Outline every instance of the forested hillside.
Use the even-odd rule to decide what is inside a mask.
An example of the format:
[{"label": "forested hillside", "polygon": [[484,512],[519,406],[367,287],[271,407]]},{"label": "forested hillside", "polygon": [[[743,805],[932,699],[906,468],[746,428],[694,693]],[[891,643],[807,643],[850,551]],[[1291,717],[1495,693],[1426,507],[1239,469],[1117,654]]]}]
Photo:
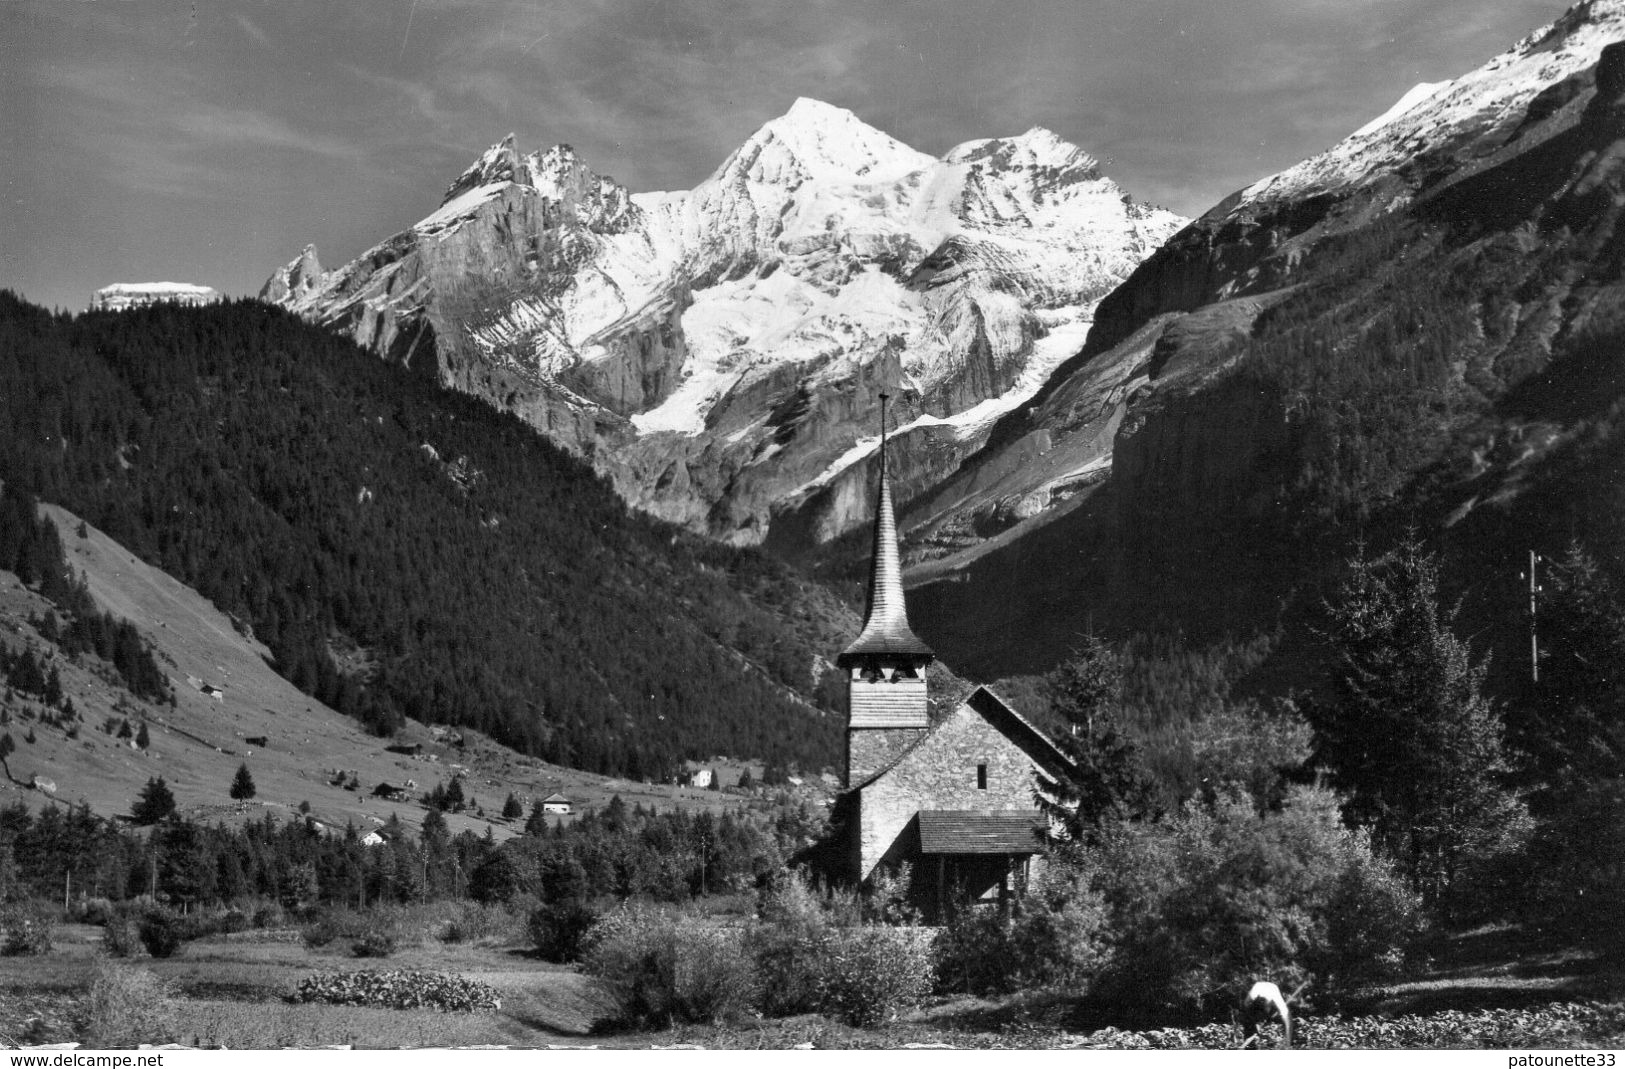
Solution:
[{"label": "forested hillside", "polygon": [[555,762],[607,773],[655,777],[685,758],[728,753],[814,767],[834,762],[840,720],[819,708],[821,661],[857,622],[835,598],[761,555],[718,547],[629,512],[602,481],[516,419],[371,357],[350,343],[257,302],[112,314],[54,315],[0,292],[0,478],[82,514],[144,558],[195,587],[268,644],[282,673],[302,689],[385,734],[406,717],[478,727],[513,746]]}]

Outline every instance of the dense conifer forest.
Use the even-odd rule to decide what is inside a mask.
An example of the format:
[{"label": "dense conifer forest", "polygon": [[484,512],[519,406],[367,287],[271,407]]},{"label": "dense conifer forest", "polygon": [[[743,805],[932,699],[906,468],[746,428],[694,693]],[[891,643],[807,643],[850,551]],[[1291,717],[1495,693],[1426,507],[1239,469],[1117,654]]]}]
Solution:
[{"label": "dense conifer forest", "polygon": [[566,765],[617,775],[663,778],[683,759],[728,753],[817,769],[834,761],[840,720],[820,706],[819,656],[836,649],[851,619],[834,597],[760,554],[712,545],[629,511],[598,476],[514,418],[405,371],[278,310],[250,301],[200,308],[159,307],[119,314],[54,315],[0,292],[0,479],[84,516],[143,558],[199,590],[269,646],[278,670],[302,689],[383,734],[410,718],[476,727],[523,751]]}]

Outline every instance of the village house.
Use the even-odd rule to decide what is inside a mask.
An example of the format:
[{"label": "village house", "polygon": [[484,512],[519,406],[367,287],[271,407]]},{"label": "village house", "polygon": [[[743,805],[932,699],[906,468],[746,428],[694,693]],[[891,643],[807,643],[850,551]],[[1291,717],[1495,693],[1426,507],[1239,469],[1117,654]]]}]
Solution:
[{"label": "village house", "polygon": [[402,802],[410,801],[410,797],[405,789],[386,782],[381,782],[374,789],[372,793],[373,797],[389,801]]},{"label": "village house", "polygon": [[941,918],[962,903],[1006,903],[1023,892],[1046,824],[1034,801],[1037,770],[1052,777],[1068,771],[1068,760],[1046,736],[983,686],[933,723],[925,671],[935,654],[911,629],[907,617],[891,490],[887,470],[883,411],[879,485],[874,524],[874,548],[864,625],[859,635],[836,659],[848,682],[845,791],[833,811],[836,834],[823,852],[824,867],[848,883],[869,884],[881,870],[912,870],[911,896],[928,917]]},{"label": "village house", "polygon": [[544,813],[568,815],[572,812],[572,803],[569,798],[559,793],[555,793],[542,800],[542,809]]}]

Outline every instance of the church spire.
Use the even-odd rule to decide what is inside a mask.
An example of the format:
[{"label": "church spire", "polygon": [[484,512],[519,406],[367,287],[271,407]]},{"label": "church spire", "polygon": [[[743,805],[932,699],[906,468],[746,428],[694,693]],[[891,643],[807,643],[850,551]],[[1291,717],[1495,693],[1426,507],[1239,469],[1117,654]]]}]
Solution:
[{"label": "church spire", "polygon": [[874,546],[864,627],[857,639],[842,652],[836,662],[846,668],[871,657],[901,658],[923,665],[935,658],[931,649],[912,632],[907,619],[896,527],[887,463],[887,430],[886,405],[889,395],[881,393],[881,441],[879,453],[879,489],[874,521]]}]

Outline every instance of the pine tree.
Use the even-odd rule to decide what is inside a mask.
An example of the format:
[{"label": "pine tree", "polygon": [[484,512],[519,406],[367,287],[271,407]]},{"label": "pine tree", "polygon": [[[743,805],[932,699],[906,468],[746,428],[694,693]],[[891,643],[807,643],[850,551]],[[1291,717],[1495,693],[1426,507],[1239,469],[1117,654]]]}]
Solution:
[{"label": "pine tree", "polygon": [[8,780],[12,779],[12,774],[10,773],[8,759],[11,754],[15,752],[16,745],[9,732],[0,735],[0,768],[3,768]]},{"label": "pine tree", "polygon": [[256,785],[246,763],[242,763],[237,771],[229,790],[229,794],[232,799],[238,801],[244,801],[254,798],[256,794]]},{"label": "pine tree", "polygon": [[163,779],[159,777],[149,779],[132,810],[132,817],[138,825],[150,825],[158,823],[173,814],[176,808],[176,803],[172,793]]},{"label": "pine tree", "polygon": [[1047,679],[1052,715],[1066,727],[1055,736],[1056,745],[1070,762],[1070,768],[1053,776],[1039,771],[1036,798],[1040,809],[1060,823],[1065,839],[1084,842],[1108,821],[1144,817],[1154,812],[1154,787],[1143,768],[1137,749],[1118,729],[1115,712],[1121,700],[1122,672],[1118,656],[1100,639],[1090,635]]},{"label": "pine tree", "polygon": [[150,744],[150,736],[146,722],[142,721],[136,736],[136,743],[138,747],[144,750],[148,748]]},{"label": "pine tree", "polygon": [[523,815],[523,806],[515,794],[510,792],[505,801],[501,813],[504,818],[510,820],[515,819]]},{"label": "pine tree", "polygon": [[1311,703],[1307,713],[1316,737],[1316,759],[1331,772],[1333,782],[1346,796],[1345,819],[1372,829],[1374,836],[1430,904],[1442,904],[1469,870],[1508,850],[1525,829],[1527,818],[1522,801],[1504,783],[1507,771],[1501,718],[1482,692],[1486,664],[1474,662],[1466,645],[1450,631],[1455,611],[1441,612],[1438,601],[1439,563],[1411,537],[1376,561],[1361,555],[1350,563],[1351,573],[1328,610],[1336,658],[1327,698]]},{"label": "pine tree", "polygon": [[534,803],[526,822],[524,833],[528,836],[542,836],[548,831],[548,827],[542,802],[539,800]]}]

